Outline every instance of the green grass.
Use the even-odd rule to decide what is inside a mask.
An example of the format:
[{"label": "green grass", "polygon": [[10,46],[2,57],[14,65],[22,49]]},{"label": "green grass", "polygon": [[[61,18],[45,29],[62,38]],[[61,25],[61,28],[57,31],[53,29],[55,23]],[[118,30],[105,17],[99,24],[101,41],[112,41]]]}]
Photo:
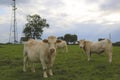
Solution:
[{"label": "green grass", "polygon": [[35,65],[36,71],[35,73],[32,73],[30,69],[30,66],[27,67],[27,72],[23,72],[22,70],[23,64],[23,45],[0,45],[0,80],[115,80],[119,80],[120,76],[120,47],[113,47],[113,60],[112,64],[109,64],[108,60],[108,56],[105,54],[100,55],[94,54],[92,56],[92,61],[88,62],[87,59],[87,55],[84,53],[82,51],[78,46],[79,45],[69,45],[68,48],[68,53],[64,53],[60,50],[57,51],[57,55],[55,60],[53,69],[54,75],[53,77],[49,77],[46,79],[43,78],[42,75],[42,68],[41,64],[37,64]]}]

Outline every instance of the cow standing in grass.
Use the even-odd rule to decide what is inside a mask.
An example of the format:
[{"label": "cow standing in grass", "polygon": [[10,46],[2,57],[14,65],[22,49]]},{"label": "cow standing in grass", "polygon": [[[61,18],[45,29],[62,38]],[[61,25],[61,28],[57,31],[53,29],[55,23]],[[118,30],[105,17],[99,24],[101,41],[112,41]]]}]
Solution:
[{"label": "cow standing in grass", "polygon": [[43,77],[47,78],[48,77],[47,74],[47,69],[49,69],[49,75],[52,76],[53,74],[52,70],[54,59],[55,61],[56,51],[56,43],[57,43],[61,42],[55,38],[57,37],[51,36],[47,38],[49,39],[47,40],[39,41],[33,40],[35,39],[30,39],[29,41],[24,43],[24,61],[23,70],[25,73],[26,69],[26,65],[28,61],[31,63],[31,68],[32,72],[35,72],[34,63],[41,63],[43,68]]},{"label": "cow standing in grass", "polygon": [[57,48],[59,48],[63,50],[64,53],[64,50],[67,54],[68,50],[66,41],[62,40],[60,40],[61,42],[56,44]]},{"label": "cow standing in grass", "polygon": [[102,54],[100,53],[106,52],[108,55],[110,64],[112,61],[112,42],[108,39],[104,39],[106,40],[99,41],[95,43],[90,41],[82,40],[79,41],[79,44],[80,48],[81,48],[86,52],[88,57],[88,61],[91,60],[91,54],[93,53]]}]

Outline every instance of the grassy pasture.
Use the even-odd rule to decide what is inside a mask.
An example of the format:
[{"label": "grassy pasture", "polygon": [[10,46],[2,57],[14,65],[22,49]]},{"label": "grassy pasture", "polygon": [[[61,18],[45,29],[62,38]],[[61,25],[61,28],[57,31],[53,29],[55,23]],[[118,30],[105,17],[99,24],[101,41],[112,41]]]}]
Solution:
[{"label": "grassy pasture", "polygon": [[41,64],[37,64],[35,65],[36,71],[35,73],[32,73],[30,69],[30,65],[28,65],[27,70],[27,72],[23,72],[22,70],[23,64],[23,45],[0,45],[0,80],[115,80],[119,80],[120,76],[120,47],[113,47],[113,60],[112,64],[109,64],[108,60],[108,56],[105,54],[100,55],[94,54],[93,53],[92,58],[93,60],[89,62],[87,60],[87,55],[83,53],[81,49],[77,46],[79,45],[69,45],[68,48],[68,53],[64,53],[60,50],[57,51],[57,55],[55,60],[53,69],[54,73],[54,75],[53,77],[49,77],[46,79],[43,78],[42,75],[42,68]]}]

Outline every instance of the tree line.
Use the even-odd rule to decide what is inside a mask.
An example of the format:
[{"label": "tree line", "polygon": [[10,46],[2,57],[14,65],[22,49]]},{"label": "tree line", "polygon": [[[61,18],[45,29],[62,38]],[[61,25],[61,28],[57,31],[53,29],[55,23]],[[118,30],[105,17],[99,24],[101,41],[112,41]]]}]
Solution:
[{"label": "tree line", "polygon": [[57,38],[60,39],[61,39],[66,41],[68,45],[69,44],[76,44],[77,40],[78,39],[76,34],[66,34],[63,36]]}]

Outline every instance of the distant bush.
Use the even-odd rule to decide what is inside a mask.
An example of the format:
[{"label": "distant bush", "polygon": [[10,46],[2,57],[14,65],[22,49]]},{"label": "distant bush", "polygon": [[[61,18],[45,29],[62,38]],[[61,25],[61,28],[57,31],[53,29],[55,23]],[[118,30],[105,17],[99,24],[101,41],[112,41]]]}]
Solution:
[{"label": "distant bush", "polygon": [[120,42],[116,42],[112,44],[114,45],[112,46],[120,46]]},{"label": "distant bush", "polygon": [[7,43],[5,44],[13,44],[9,42]]}]

